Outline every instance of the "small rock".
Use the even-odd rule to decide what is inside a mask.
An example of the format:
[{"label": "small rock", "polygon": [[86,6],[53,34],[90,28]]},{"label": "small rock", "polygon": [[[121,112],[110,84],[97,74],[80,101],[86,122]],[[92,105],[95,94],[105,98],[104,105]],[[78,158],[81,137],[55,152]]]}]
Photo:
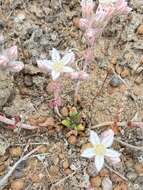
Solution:
[{"label": "small rock", "polygon": [[112,186],[112,182],[108,177],[104,177],[102,181],[102,189],[105,190],[112,190],[113,189]]},{"label": "small rock", "polygon": [[76,144],[77,141],[77,137],[73,135],[71,135],[68,139],[69,144],[73,144],[72,145]]},{"label": "small rock", "polygon": [[63,168],[66,169],[69,167],[69,163],[68,160],[64,160],[63,164]]},{"label": "small rock", "polygon": [[20,147],[14,147],[10,148],[9,152],[12,157],[20,157],[22,154],[22,148]]},{"label": "small rock", "polygon": [[137,173],[143,176],[143,163],[138,163],[134,166]]},{"label": "small rock", "polygon": [[133,181],[137,178],[137,174],[134,172],[128,172],[126,176],[127,176],[128,179]]},{"label": "small rock", "polygon": [[122,183],[117,185],[116,185],[114,189],[112,190],[128,190],[128,185],[126,183]]},{"label": "small rock", "polygon": [[68,168],[64,170],[64,172],[66,175],[70,175],[72,172],[72,170]]},{"label": "small rock", "polygon": [[53,117],[49,117],[49,119],[48,117],[44,123],[39,123],[39,126],[42,127],[55,126],[55,122]]},{"label": "small rock", "polygon": [[117,63],[117,56],[116,58],[115,56],[111,58],[110,63],[114,65],[118,64]]},{"label": "small rock", "polygon": [[143,24],[142,24],[138,27],[137,32],[137,34],[142,35],[143,35]]},{"label": "small rock", "polygon": [[64,106],[61,110],[61,114],[65,117],[69,116],[68,115],[68,109],[65,107]]},{"label": "small rock", "polygon": [[11,190],[23,190],[24,188],[24,181],[21,179],[17,179],[19,180],[16,180],[12,182],[11,183]]},{"label": "small rock", "polygon": [[112,87],[119,87],[121,83],[121,81],[118,76],[114,75],[113,75],[110,81],[111,82],[109,82]]},{"label": "small rock", "polygon": [[28,75],[27,74],[24,78],[24,83],[26,86],[27,87],[31,87],[33,84],[32,77]]},{"label": "small rock", "polygon": [[92,187],[99,187],[101,185],[101,181],[102,181],[100,176],[95,176],[97,177],[91,177],[90,180]]},{"label": "small rock", "polygon": [[100,172],[100,176],[102,177],[106,177],[109,176],[109,171],[105,168],[103,168]]},{"label": "small rock", "polygon": [[126,67],[121,73],[121,77],[124,78],[129,76],[129,71]]}]

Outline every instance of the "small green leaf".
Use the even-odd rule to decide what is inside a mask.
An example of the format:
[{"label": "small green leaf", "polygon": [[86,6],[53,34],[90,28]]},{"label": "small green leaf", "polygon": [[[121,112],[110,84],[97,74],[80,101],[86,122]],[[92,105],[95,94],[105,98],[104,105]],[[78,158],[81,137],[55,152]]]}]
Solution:
[{"label": "small green leaf", "polygon": [[85,126],[81,124],[80,124],[76,126],[76,129],[79,131],[84,131],[85,130]]},{"label": "small green leaf", "polygon": [[67,120],[63,120],[62,123],[64,126],[69,127],[71,126],[71,124],[70,120],[66,119]]}]

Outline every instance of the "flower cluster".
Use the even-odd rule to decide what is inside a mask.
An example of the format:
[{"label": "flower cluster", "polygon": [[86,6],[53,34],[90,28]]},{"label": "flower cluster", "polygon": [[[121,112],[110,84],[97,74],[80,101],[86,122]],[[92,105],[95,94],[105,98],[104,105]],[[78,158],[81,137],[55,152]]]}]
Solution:
[{"label": "flower cluster", "polygon": [[81,1],[82,11],[82,17],[84,17],[80,19],[80,28],[85,31],[85,37],[86,41],[89,45],[93,45],[95,41],[102,33],[105,27],[111,19],[115,16],[117,16],[123,14],[128,14],[131,10],[132,9],[128,7],[126,0],[99,0],[99,4],[95,13],[94,12],[94,5],[95,7],[93,0],[83,0]]},{"label": "flower cluster", "polygon": [[13,72],[17,72],[21,71],[24,67],[24,66],[23,62],[19,61],[16,61],[18,56],[18,53],[17,46],[13,46],[9,48],[5,50],[4,49],[0,55],[0,69],[5,70],[11,71]]},{"label": "flower cluster", "polygon": [[90,136],[89,140],[92,146],[91,148],[88,148],[84,150],[81,156],[83,157],[90,158],[95,158],[95,165],[98,172],[101,170],[104,164],[104,158],[106,158],[110,161],[115,164],[116,163],[120,162],[120,153],[116,151],[111,148],[109,148],[113,143],[114,138],[114,134],[113,130],[110,129],[102,133],[100,139],[98,136],[95,131],[90,131]]}]

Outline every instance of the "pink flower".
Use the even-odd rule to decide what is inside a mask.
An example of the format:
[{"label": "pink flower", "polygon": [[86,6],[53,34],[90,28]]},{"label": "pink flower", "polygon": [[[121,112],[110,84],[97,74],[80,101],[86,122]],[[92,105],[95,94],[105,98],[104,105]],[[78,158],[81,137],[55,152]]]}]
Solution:
[{"label": "pink flower", "polygon": [[12,46],[12,47],[5,50],[4,50],[0,56],[0,67],[1,69],[10,71],[14,72],[18,72],[23,69],[24,65],[23,62],[19,61],[16,61],[17,57],[18,57],[18,53],[17,46]]}]

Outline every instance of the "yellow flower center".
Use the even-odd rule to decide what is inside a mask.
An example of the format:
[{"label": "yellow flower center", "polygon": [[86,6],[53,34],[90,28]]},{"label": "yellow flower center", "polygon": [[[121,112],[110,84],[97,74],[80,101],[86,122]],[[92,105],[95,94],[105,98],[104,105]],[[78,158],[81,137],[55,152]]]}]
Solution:
[{"label": "yellow flower center", "polygon": [[54,63],[53,65],[53,69],[57,72],[62,72],[64,67],[64,64],[63,63],[59,61],[59,62]]},{"label": "yellow flower center", "polygon": [[106,151],[106,147],[102,144],[97,144],[95,147],[95,154],[100,156],[104,156]]}]

